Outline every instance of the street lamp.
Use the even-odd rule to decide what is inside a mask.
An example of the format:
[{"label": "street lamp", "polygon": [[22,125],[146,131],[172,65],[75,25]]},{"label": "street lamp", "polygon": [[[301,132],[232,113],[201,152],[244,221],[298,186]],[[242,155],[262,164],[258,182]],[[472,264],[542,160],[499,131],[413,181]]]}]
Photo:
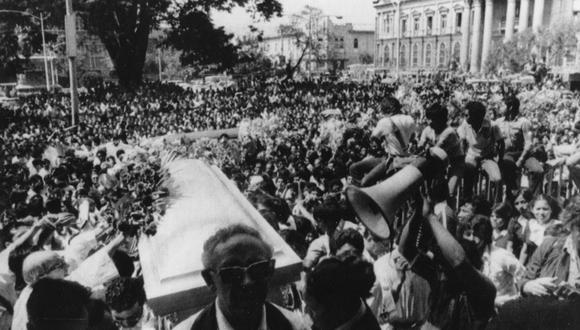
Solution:
[{"label": "street lamp", "polygon": [[0,10],[0,13],[13,13],[31,17],[40,21],[41,32],[42,40],[43,53],[44,65],[45,75],[46,87],[47,91],[50,91],[50,83],[49,78],[48,67],[46,47],[46,43],[44,25],[44,17],[42,11],[38,17],[28,12],[15,10]]}]

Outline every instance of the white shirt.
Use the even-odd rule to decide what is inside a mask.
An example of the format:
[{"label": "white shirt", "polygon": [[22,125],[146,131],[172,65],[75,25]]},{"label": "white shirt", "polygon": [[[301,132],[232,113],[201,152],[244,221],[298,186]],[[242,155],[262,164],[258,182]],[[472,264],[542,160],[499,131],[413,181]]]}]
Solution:
[{"label": "white shirt", "polygon": [[561,223],[557,220],[550,220],[547,224],[542,224],[538,221],[534,219],[530,219],[528,223],[529,235],[529,240],[533,242],[538,246],[540,246],[544,238],[545,230],[551,225]]},{"label": "white shirt", "polygon": [[[384,143],[386,152],[392,155],[403,156],[407,155],[406,149],[413,134],[416,130],[416,126],[414,120],[411,116],[399,114],[380,119],[372,133],[373,138],[374,137],[382,138]],[[398,132],[401,140],[397,139],[396,132]]]}]

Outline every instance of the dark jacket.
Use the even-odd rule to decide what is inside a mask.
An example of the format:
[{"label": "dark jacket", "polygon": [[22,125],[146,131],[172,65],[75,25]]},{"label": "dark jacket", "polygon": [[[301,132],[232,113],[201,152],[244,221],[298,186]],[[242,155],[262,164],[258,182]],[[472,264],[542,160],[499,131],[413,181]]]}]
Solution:
[{"label": "dark jacket", "polygon": [[365,313],[362,318],[357,321],[352,327],[351,330],[379,330],[381,329],[379,324],[375,317],[372,313],[370,309],[367,307]]},{"label": "dark jacket", "polygon": [[518,283],[521,290],[528,281],[543,277],[556,277],[560,281],[567,281],[569,273],[570,261],[570,256],[564,249],[564,247],[567,237],[556,237],[546,236],[541,244],[536,250],[532,256],[527,266],[523,279]]},{"label": "dark jacket", "polygon": [[[218,330],[217,322],[215,301],[199,313],[199,315],[193,324],[191,330]],[[265,303],[266,313],[266,320],[269,329],[284,330],[292,330],[293,328],[289,320],[273,305],[267,302]]]},{"label": "dark jacket", "polygon": [[[354,323],[348,325],[344,324],[340,326],[342,329],[349,330],[381,330],[380,326],[377,320],[372,312],[369,307],[365,305],[365,311],[363,315],[355,321],[353,321],[354,317],[349,321]],[[316,329],[315,325],[312,329]]]}]

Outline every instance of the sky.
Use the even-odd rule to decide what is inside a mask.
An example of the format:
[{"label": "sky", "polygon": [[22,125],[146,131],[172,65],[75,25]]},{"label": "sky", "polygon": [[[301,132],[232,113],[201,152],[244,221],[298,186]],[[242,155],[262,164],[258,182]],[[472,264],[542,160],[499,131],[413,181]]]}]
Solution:
[{"label": "sky", "polygon": [[[345,23],[352,23],[357,27],[374,30],[374,21],[375,11],[372,4],[373,0],[279,0],[283,7],[283,15],[289,15],[300,12],[306,5],[316,7],[321,9],[325,15],[331,15],[342,16],[341,21]],[[243,8],[237,8],[231,13],[224,13],[218,12],[213,14],[214,23],[218,26],[224,26],[226,31],[237,36],[243,36],[249,32],[248,25],[252,24],[264,31],[266,36],[275,34],[277,26],[286,22],[287,18],[283,17],[273,19],[269,22],[254,23],[249,14],[247,14]]]}]

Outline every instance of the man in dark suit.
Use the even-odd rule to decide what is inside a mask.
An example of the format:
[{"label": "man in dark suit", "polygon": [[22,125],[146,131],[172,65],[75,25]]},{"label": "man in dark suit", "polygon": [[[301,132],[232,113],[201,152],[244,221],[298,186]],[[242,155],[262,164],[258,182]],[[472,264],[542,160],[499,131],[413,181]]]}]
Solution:
[{"label": "man in dark suit", "polygon": [[300,325],[300,321],[294,314],[266,301],[269,281],[274,271],[273,249],[261,237],[258,231],[245,225],[237,224],[219,230],[205,242],[202,257],[205,269],[202,274],[207,284],[216,295],[216,300],[200,312],[180,323],[173,329],[178,330],[265,330],[269,329],[290,330],[300,330],[308,328]]}]

